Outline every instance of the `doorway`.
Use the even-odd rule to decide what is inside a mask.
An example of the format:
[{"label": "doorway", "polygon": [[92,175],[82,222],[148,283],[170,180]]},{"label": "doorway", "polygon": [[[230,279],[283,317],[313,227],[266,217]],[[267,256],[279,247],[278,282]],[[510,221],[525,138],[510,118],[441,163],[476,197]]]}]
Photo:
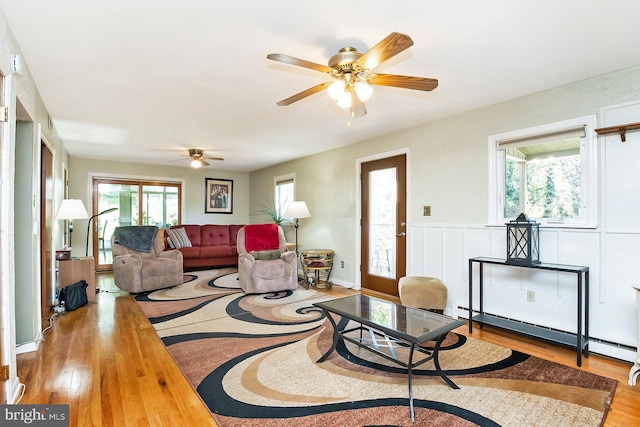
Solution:
[{"label": "doorway", "polygon": [[53,212],[53,155],[51,151],[44,141],[41,141],[41,173],[40,228],[41,290],[41,317],[43,324],[43,328],[46,327],[46,322],[52,312],[54,297],[53,293],[55,288],[55,279],[51,268],[54,262],[54,256],[52,232]]},{"label": "doorway", "polygon": [[93,255],[97,262],[96,271],[108,271],[112,269],[113,255],[111,249],[111,238],[116,228],[120,226],[141,225],[155,225],[162,229],[181,223],[181,195],[182,184],[177,182],[128,180],[124,179],[92,178],[92,212],[95,212],[90,223],[92,246],[87,238],[87,254]]},{"label": "doorway", "polygon": [[406,275],[406,153],[361,164],[361,252],[361,284],[364,288],[398,297],[398,279]]}]

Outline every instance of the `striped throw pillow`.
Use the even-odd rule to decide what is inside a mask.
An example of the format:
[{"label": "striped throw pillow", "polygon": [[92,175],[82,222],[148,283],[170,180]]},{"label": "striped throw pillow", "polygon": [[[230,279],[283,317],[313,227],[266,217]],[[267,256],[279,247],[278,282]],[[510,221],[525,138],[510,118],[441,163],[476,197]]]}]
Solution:
[{"label": "striped throw pillow", "polygon": [[173,247],[177,249],[185,247],[193,247],[188,237],[184,228],[175,228],[173,229],[168,229],[166,230],[168,238]]}]

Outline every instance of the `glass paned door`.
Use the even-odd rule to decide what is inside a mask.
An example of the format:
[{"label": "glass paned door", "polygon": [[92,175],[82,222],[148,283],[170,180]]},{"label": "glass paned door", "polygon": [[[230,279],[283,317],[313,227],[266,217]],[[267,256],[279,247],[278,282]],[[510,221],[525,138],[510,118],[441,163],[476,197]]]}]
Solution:
[{"label": "glass paned door", "polygon": [[369,177],[369,210],[368,214],[369,220],[369,253],[368,274],[385,277],[391,279],[396,279],[396,239],[395,235],[396,225],[396,189],[397,183],[395,167],[370,171]]},{"label": "glass paned door", "polygon": [[111,239],[114,229],[119,226],[138,225],[137,220],[139,216],[139,199],[138,195],[140,187],[136,184],[124,184],[105,182],[97,182],[97,208],[96,212],[100,213],[113,208],[118,210],[97,216],[93,221],[94,242],[97,241],[97,245],[94,245],[94,249],[97,250],[97,261],[98,269],[102,266],[108,266],[112,265]]},{"label": "glass paned door", "polygon": [[150,182],[104,179],[95,178],[94,187],[93,215],[100,214],[92,221],[92,248],[91,252],[97,261],[97,270],[102,271],[111,269],[113,258],[111,250],[111,238],[116,227],[138,225],[154,225],[160,228],[166,228],[180,223],[181,219],[180,205],[181,187],[180,183]]},{"label": "glass paned door", "polygon": [[143,185],[142,189],[143,205],[143,225],[155,225],[161,228],[167,228],[178,223],[178,212],[179,208],[178,201],[178,188],[174,186]]},{"label": "glass paned door", "polygon": [[360,269],[362,287],[392,295],[398,296],[397,284],[399,279],[405,275],[406,271],[406,155],[401,155],[364,163],[361,166],[361,197],[362,205],[361,232],[361,264]]}]

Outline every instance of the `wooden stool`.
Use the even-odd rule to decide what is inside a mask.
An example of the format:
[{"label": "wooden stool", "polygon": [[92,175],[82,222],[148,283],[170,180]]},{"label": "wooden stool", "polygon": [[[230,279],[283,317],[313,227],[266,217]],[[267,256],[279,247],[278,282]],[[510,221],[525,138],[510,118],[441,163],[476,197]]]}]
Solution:
[{"label": "wooden stool", "polygon": [[430,310],[442,314],[446,307],[448,292],[447,288],[440,279],[429,277],[404,277],[400,278],[398,285],[401,304],[405,306]]}]

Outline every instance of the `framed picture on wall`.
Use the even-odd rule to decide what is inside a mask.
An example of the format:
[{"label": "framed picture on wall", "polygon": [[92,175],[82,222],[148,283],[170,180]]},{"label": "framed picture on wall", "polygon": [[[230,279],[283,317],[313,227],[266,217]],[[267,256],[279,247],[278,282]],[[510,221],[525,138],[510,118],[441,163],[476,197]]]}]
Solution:
[{"label": "framed picture on wall", "polygon": [[233,214],[233,180],[209,178],[205,178],[205,213],[216,213]]}]

